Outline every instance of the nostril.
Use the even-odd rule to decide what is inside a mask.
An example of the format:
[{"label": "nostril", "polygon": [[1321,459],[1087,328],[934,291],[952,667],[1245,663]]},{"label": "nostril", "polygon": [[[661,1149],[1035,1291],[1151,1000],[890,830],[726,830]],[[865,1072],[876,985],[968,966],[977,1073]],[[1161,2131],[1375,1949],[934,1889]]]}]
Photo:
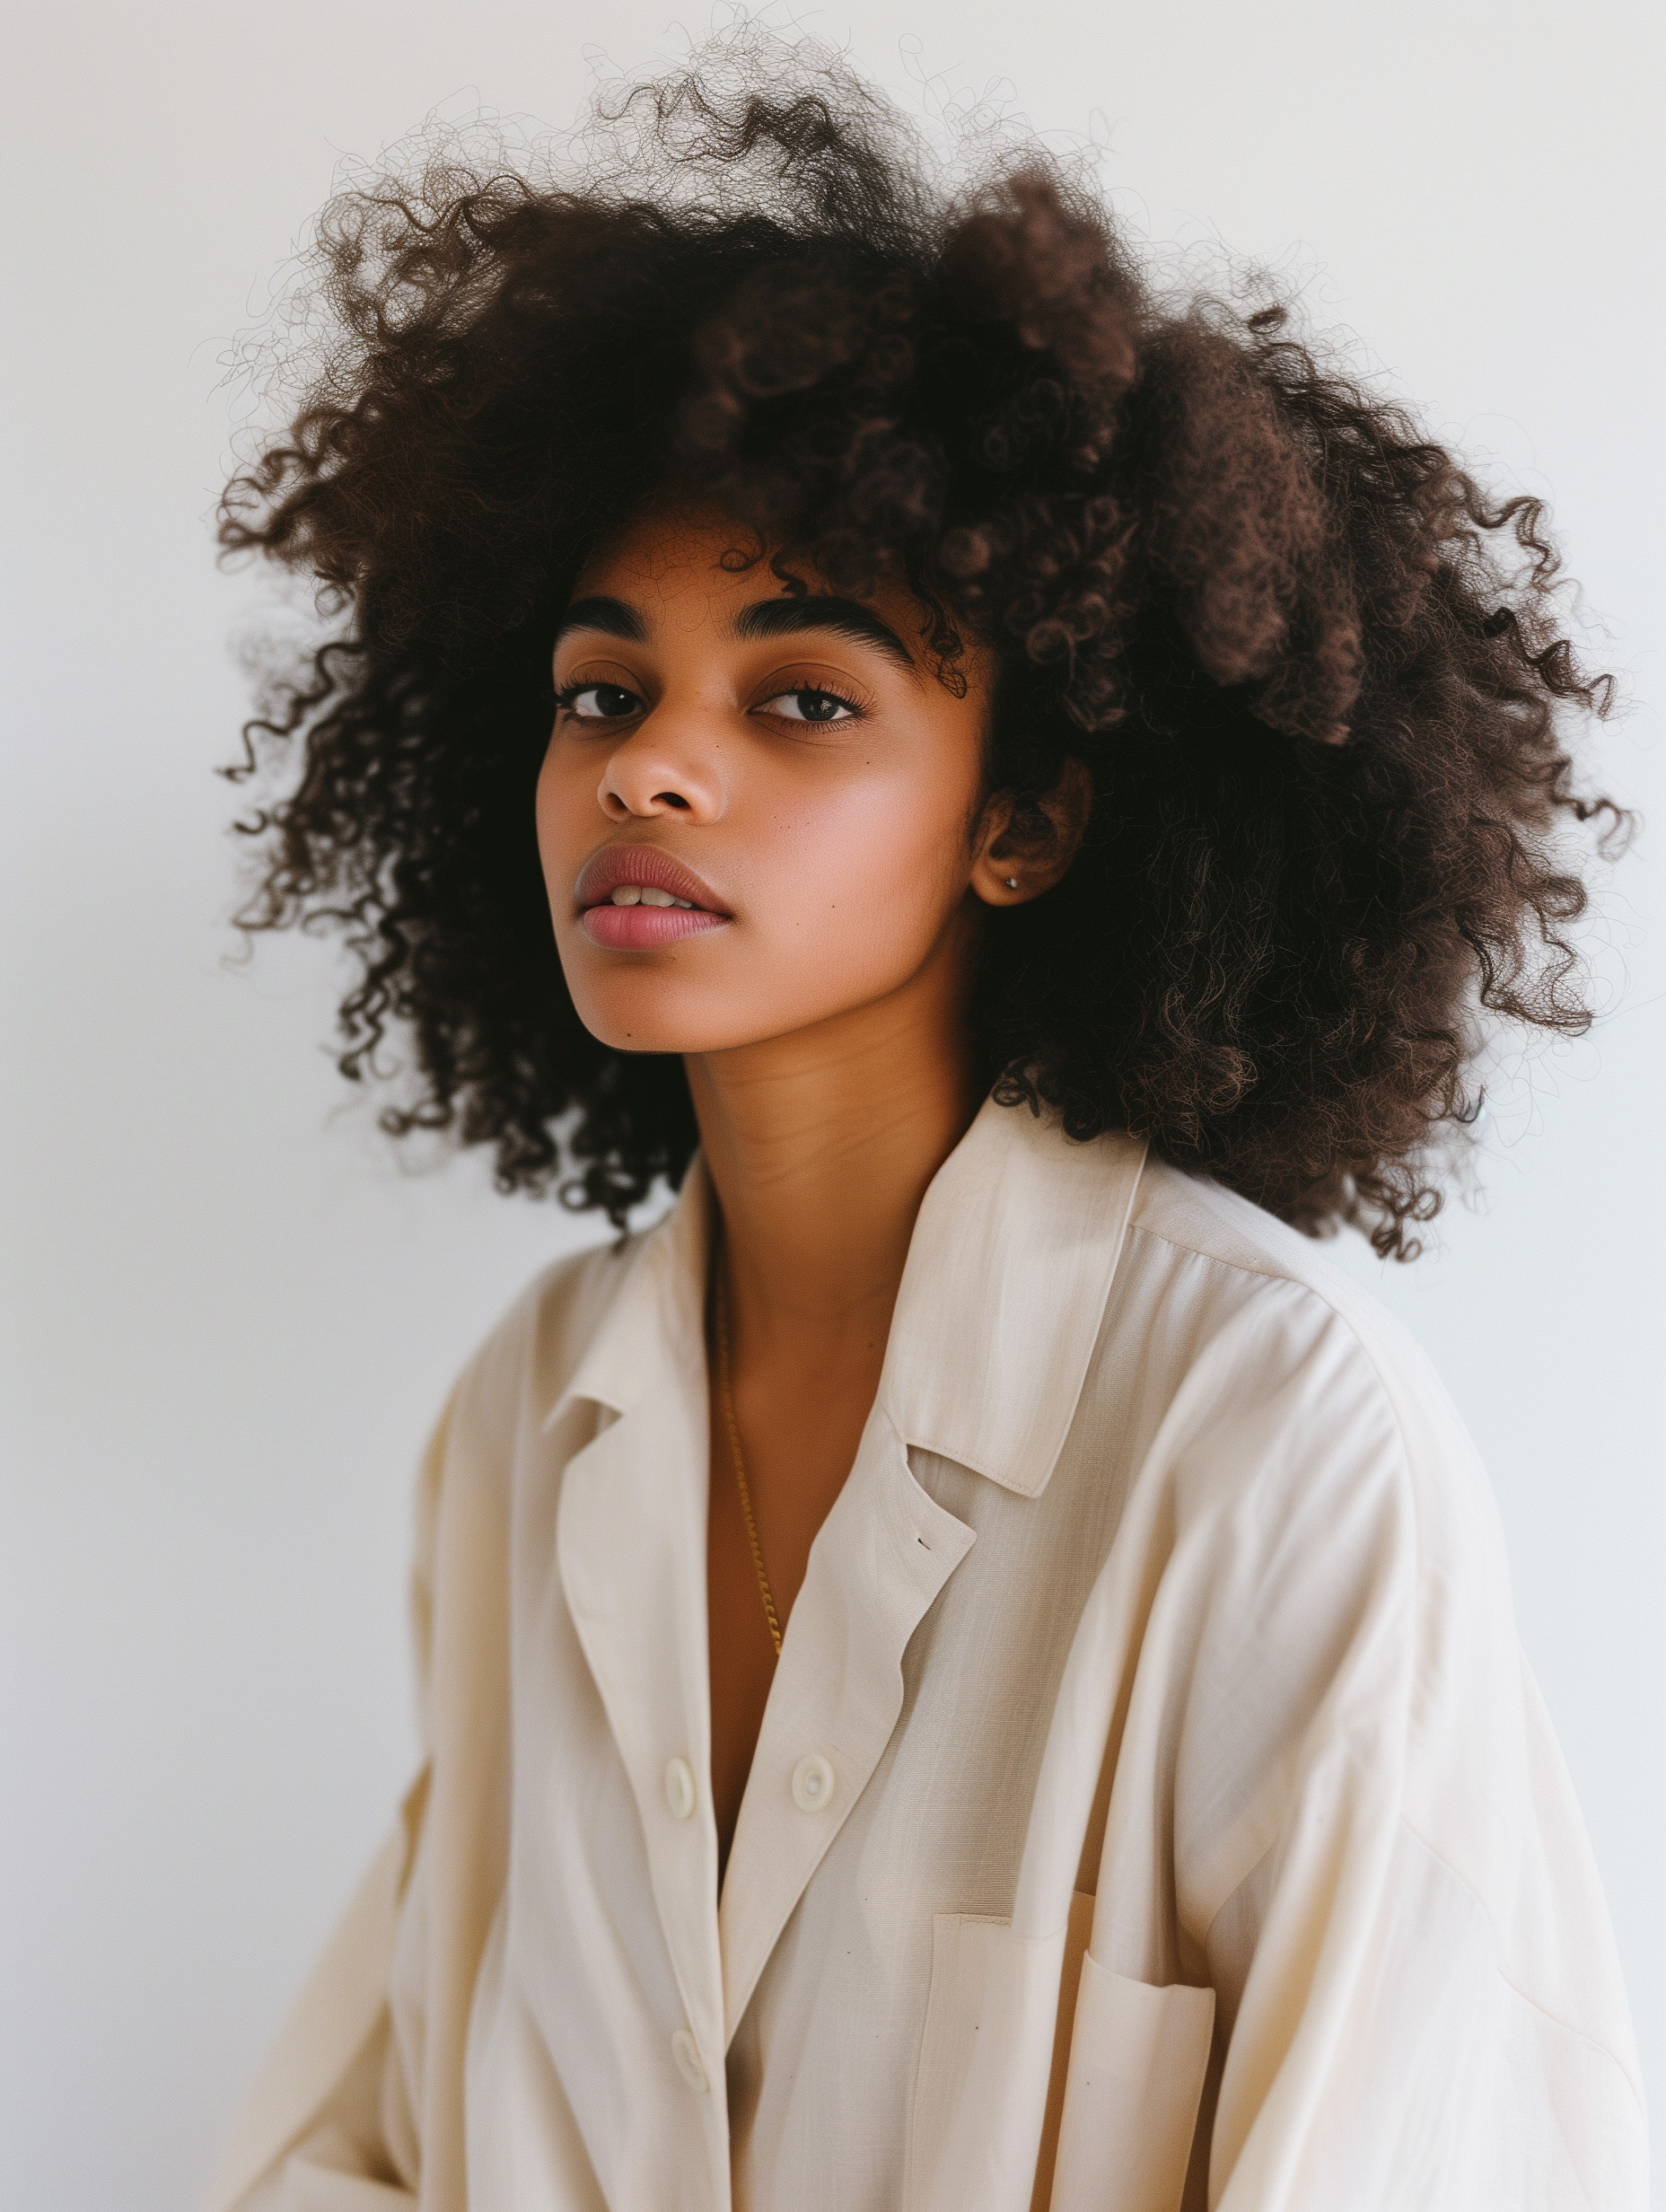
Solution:
[{"label": "nostril", "polygon": [[656,801],[662,802],[672,807],[685,811],[688,810],[689,803],[683,795],[671,792],[663,792],[655,794]]}]

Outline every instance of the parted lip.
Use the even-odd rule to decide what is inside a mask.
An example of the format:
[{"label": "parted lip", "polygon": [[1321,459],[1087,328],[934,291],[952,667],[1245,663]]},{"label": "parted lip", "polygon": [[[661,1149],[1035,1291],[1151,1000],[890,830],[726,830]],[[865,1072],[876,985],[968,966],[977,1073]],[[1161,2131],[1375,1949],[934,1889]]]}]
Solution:
[{"label": "parted lip", "polygon": [[587,860],[577,880],[574,897],[581,910],[604,903],[620,884],[658,889],[708,912],[728,916],[729,910],[697,875],[657,846],[618,843],[602,847]]}]

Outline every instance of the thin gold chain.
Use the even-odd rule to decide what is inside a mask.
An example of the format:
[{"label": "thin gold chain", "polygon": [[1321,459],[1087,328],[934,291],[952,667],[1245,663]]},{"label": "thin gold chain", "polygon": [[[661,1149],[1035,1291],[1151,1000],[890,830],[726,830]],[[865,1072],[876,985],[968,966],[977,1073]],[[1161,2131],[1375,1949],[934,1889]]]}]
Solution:
[{"label": "thin gold chain", "polygon": [[782,1636],[755,1521],[733,1402],[731,1370],[729,1314],[724,1271],[720,1259],[716,1271],[715,1312],[721,1399],[746,1532],[768,1631],[777,1659],[782,1650]]}]

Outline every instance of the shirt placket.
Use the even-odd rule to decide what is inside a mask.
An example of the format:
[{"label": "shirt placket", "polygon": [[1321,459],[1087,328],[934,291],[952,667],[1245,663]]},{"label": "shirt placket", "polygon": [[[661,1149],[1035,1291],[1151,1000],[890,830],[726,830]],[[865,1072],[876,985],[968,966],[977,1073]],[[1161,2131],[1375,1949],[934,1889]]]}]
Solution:
[{"label": "shirt placket", "polygon": [[874,1409],[851,1472],[812,1547],[806,1576],[790,1617],[741,1807],[723,1884],[719,1919],[724,2001],[724,2044],[730,2042],[781,1931],[865,1786],[896,1727],[903,1699],[902,1655],[917,1624],[974,1541],[974,1532],[926,1495],[909,1470],[905,1444],[881,1408]]},{"label": "shirt placket", "polygon": [[558,1523],[561,1575],[569,1609],[632,1791],[644,1839],[653,1895],[685,2016],[660,2025],[684,2092],[693,2098],[713,2160],[716,2203],[727,2205],[727,2124],[723,2090],[723,2018],[716,1919],[717,1848],[709,1784],[709,1714],[704,1574],[706,1463],[704,1370],[684,1360],[580,1453],[566,1470]]}]

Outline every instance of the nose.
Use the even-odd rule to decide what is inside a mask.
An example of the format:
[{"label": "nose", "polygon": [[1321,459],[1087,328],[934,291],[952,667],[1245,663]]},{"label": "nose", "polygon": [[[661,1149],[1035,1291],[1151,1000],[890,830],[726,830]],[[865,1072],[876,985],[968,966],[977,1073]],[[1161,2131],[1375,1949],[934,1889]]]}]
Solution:
[{"label": "nose", "polygon": [[660,709],[619,745],[607,763],[597,794],[603,812],[614,822],[670,815],[693,821],[715,821],[723,812],[723,786],[711,746],[703,740],[697,715],[668,715],[662,702]]}]

